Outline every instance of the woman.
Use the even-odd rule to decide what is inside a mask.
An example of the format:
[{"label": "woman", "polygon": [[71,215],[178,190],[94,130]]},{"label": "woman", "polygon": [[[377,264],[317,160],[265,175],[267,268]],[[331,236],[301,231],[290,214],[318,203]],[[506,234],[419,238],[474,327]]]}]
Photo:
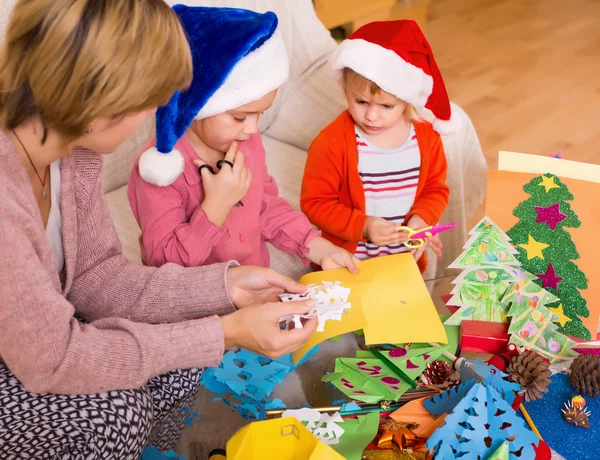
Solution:
[{"label": "woman", "polygon": [[239,346],[273,357],[298,349],[317,327],[313,319],[303,329],[280,331],[279,317],[308,312],[310,303],[274,304],[281,291],[302,292],[304,287],[270,270],[239,266],[234,262],[188,270],[171,264],[158,269],[126,263],[101,190],[101,153],[113,152],[156,107],[167,102],[175,91],[187,88],[192,78],[190,51],[177,18],[163,0],[19,0],[13,10],[0,60],[0,372],[0,458],[36,458],[134,459],[148,442],[164,450],[173,448],[181,432],[181,408],[192,403],[202,366],[218,365],[226,348]]}]

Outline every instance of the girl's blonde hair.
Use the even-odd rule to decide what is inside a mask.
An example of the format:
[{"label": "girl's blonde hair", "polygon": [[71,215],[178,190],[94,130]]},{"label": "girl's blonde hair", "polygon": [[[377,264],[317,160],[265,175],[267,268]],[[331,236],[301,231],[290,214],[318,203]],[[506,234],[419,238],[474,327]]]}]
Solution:
[{"label": "girl's blonde hair", "polygon": [[[342,71],[344,89],[351,91],[362,91],[368,87],[371,95],[375,95],[384,92],[396,98],[397,100],[402,101],[394,95],[385,91],[377,85],[377,84],[351,69],[352,68],[345,67]],[[406,107],[404,115],[407,119],[411,121],[420,119],[413,105],[406,103]]]},{"label": "girl's blonde hair", "polygon": [[192,59],[185,34],[176,13],[162,0],[18,0],[10,18],[3,47],[0,51],[0,123],[3,129],[12,130],[29,119],[39,117],[44,127],[44,141],[48,130],[55,131],[66,139],[73,140],[83,135],[91,122],[98,117],[118,117],[166,104],[175,91],[187,88],[192,80]]}]

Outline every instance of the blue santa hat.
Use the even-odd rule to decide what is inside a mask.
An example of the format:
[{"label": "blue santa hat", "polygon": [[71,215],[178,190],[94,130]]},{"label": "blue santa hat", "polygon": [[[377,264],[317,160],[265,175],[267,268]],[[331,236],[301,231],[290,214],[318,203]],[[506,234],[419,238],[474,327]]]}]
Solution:
[{"label": "blue santa hat", "polygon": [[225,112],[259,99],[279,87],[287,80],[289,73],[288,55],[278,27],[278,18],[273,12],[261,13],[234,8],[192,7],[177,4],[173,9],[179,17],[188,37],[193,61],[193,80],[189,89],[176,93],[166,105],[158,109],[156,116],[156,147],[143,152],[139,162],[139,173],[144,180],[157,186],[169,186],[183,173],[184,161],[182,154],[173,147],[194,121]]}]

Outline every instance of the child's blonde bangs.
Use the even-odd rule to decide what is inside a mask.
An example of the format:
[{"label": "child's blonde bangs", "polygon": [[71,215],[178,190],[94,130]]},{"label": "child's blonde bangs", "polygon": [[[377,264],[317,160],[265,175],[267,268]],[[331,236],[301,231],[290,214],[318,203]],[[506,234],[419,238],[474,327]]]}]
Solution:
[{"label": "child's blonde bangs", "polygon": [[[385,91],[377,85],[377,84],[361,75],[350,68],[347,67],[342,70],[343,86],[346,91],[351,91],[361,92],[368,88],[371,95],[375,95]],[[417,113],[415,107],[406,102],[405,114],[406,118],[412,121],[415,120],[421,120]],[[398,101],[405,102],[393,95]]]}]

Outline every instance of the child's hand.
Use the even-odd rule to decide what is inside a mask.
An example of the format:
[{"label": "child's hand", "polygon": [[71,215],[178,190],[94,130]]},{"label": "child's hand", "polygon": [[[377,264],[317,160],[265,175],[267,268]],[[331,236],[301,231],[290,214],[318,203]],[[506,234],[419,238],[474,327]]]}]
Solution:
[{"label": "child's hand", "polygon": [[[415,260],[418,261],[422,256],[427,246],[431,248],[438,258],[442,258],[442,253],[441,249],[443,248],[441,241],[437,235],[433,235],[433,236],[426,238],[424,242],[425,244],[418,248],[410,250],[414,256]],[[407,223],[408,227],[416,231],[417,231],[428,226],[428,225],[420,216],[414,215]]]},{"label": "child's hand", "polygon": [[359,261],[356,257],[344,249],[337,246],[321,237],[316,237],[307,244],[309,251],[307,259],[316,264],[321,266],[322,270],[328,270],[346,267],[351,273],[358,273],[359,271],[356,265]]},{"label": "child's hand", "polygon": [[389,222],[382,218],[376,217],[369,217],[365,225],[364,234],[369,241],[378,246],[385,246],[399,244],[407,240],[407,233],[397,231],[398,224]]},{"label": "child's hand", "polygon": [[[245,165],[243,152],[237,150],[238,146],[237,142],[233,142],[224,159],[234,164],[232,167],[225,163],[215,176],[205,168],[201,171],[205,196],[204,200],[200,206],[211,222],[218,226],[222,225],[233,206],[237,204],[246,194],[251,184],[251,172]],[[194,163],[199,166],[203,164],[200,160],[195,160]]]}]

